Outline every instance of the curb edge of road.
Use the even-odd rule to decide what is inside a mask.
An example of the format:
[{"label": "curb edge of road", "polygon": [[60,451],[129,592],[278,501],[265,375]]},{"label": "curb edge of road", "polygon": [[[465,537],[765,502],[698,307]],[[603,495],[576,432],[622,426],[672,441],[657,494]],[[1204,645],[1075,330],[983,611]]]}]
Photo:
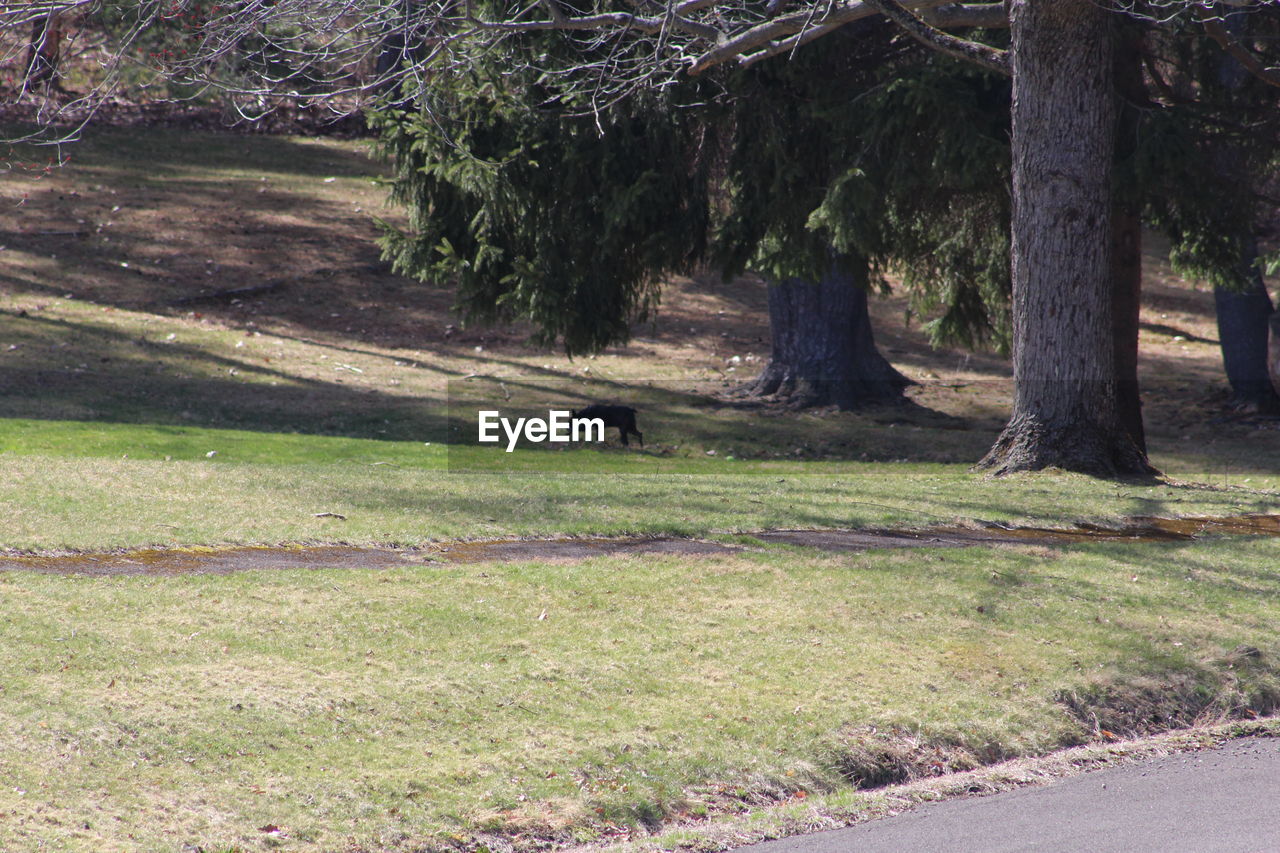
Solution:
[{"label": "curb edge of road", "polygon": [[668,825],[651,835],[638,835],[620,842],[586,844],[565,849],[571,853],[646,853],[663,850],[720,851],[793,836],[845,828],[906,812],[921,804],[953,799],[985,796],[1021,788],[1036,787],[1087,772],[1130,765],[1168,755],[1209,750],[1236,739],[1248,737],[1280,737],[1280,716],[1185,728],[1137,739],[1099,741],[1034,757],[1019,758],[963,772],[947,774],[874,789],[845,790],[828,794],[808,794],[733,815]]}]

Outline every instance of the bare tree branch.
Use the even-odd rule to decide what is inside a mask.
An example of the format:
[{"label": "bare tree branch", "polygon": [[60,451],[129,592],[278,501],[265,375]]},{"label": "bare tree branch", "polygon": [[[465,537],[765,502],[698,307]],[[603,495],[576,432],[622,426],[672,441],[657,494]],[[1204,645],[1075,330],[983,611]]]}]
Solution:
[{"label": "bare tree branch", "polygon": [[990,29],[1002,29],[1010,27],[1006,5],[1002,3],[954,4],[923,11],[920,17],[927,23],[938,29],[979,28]]},{"label": "bare tree branch", "polygon": [[952,36],[930,25],[914,15],[896,0],[863,0],[868,4],[904,29],[911,36],[924,44],[949,55],[972,62],[1007,76],[1011,73],[1007,52],[986,45]]},{"label": "bare tree branch", "polygon": [[[16,97],[38,110],[37,122],[65,127],[77,122],[115,94],[122,78],[154,100],[175,87],[220,98],[251,119],[284,105],[322,105],[336,116],[358,112],[381,97],[429,106],[431,89],[441,76],[468,70],[477,53],[498,49],[512,56],[513,70],[536,72],[594,110],[641,86],[660,86],[728,64],[744,67],[789,54],[851,23],[882,14],[930,48],[1009,74],[1005,52],[945,30],[1007,28],[1004,3],[948,0],[787,0],[789,7],[763,0],[238,0],[216,4],[201,0],[0,0],[0,61],[20,69],[33,25],[55,12],[67,16],[69,40],[89,31],[98,42],[88,80],[74,96],[51,93],[48,87],[17,74]],[[1280,71],[1213,21],[1200,0],[1095,0],[1115,13],[1157,22],[1196,13],[1214,38],[1253,74],[1280,86]],[[561,33],[543,52],[512,51],[516,38]],[[1275,0],[1232,0],[1232,8],[1269,16],[1280,14]]]},{"label": "bare tree branch", "polygon": [[1253,53],[1230,34],[1217,17],[1206,9],[1198,8],[1197,14],[1207,34],[1247,71],[1256,78],[1270,85],[1280,87],[1280,67],[1266,67]]},{"label": "bare tree branch", "polygon": [[[815,16],[810,9],[784,15],[745,30],[724,40],[700,56],[688,69],[690,74],[695,75],[782,38],[813,29],[821,30],[820,35],[825,35],[845,24],[874,16],[879,12],[868,0],[853,0],[832,7],[824,14]],[[950,4],[951,0],[917,0],[911,5],[921,9]],[[773,51],[771,56],[783,51]],[[804,41],[811,41],[817,34]]]}]

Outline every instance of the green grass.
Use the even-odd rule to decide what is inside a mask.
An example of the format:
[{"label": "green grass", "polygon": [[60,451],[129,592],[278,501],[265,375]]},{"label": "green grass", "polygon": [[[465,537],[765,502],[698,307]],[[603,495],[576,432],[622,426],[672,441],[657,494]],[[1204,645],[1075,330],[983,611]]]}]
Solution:
[{"label": "green grass", "polygon": [[[915,526],[971,519],[1060,524],[1074,520],[1108,521],[1124,515],[1185,516],[1276,512],[1280,499],[1274,491],[1234,486],[1111,483],[1077,475],[1040,475],[991,480],[954,465],[914,463],[690,462],[686,473],[622,474],[623,466],[640,457],[604,452],[599,473],[456,473],[439,470],[439,455],[413,445],[270,435],[252,440],[247,462],[239,459],[235,437],[206,434],[185,454],[156,459],[167,447],[152,449],[153,459],[26,455],[10,452],[0,455],[5,480],[0,486],[0,546],[11,549],[92,549],[170,545],[322,541],[415,544],[453,538],[649,533],[701,536],[781,528]],[[300,443],[307,459],[334,444],[334,455],[350,451],[347,461],[265,464],[251,449]],[[433,468],[411,464],[418,452]],[[342,514],[346,520],[314,517],[324,512]],[[199,451],[218,450],[212,460]],[[752,466],[756,473],[731,473]]]},{"label": "green grass", "polygon": [[113,458],[137,460],[190,461],[212,459],[222,463],[285,465],[328,465],[336,463],[395,464],[429,470],[445,468],[446,447],[442,444],[311,435],[285,432],[271,432],[157,424],[127,424],[104,421],[55,421],[13,418],[0,420],[0,454],[62,458]]},{"label": "green grass", "polygon": [[[523,847],[539,838],[586,841],[629,829],[815,792],[845,789],[853,780],[906,778],[1079,743],[1097,734],[1054,698],[1065,691],[1092,697],[1102,712],[1148,684],[1182,684],[1190,698],[1178,711],[1215,719],[1247,705],[1264,709],[1280,695],[1280,651],[1272,630],[1280,614],[1276,541],[1218,541],[1195,544],[869,553],[836,557],[794,548],[702,560],[655,558],[408,568],[389,571],[295,571],[167,578],[1,575],[5,732],[0,738],[0,848],[81,850],[178,849],[388,850],[434,848],[496,832]],[[1261,657],[1231,655],[1241,643],[1259,647]]]}]

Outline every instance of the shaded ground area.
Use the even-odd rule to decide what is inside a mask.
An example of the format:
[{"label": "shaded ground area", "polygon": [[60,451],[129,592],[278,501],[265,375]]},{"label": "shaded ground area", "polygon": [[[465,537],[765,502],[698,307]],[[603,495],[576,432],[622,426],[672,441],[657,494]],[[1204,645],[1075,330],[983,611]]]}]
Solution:
[{"label": "shaded ground area", "polygon": [[[675,537],[591,537],[536,540],[488,540],[445,543],[429,548],[362,547],[341,545],[243,546],[223,548],[130,550],[117,553],[0,556],[0,569],[65,574],[110,575],[220,573],[238,571],[307,568],[380,568],[440,562],[461,563],[530,560],[581,560],[595,557],[645,554],[701,556],[741,552],[746,546]],[[750,537],[763,543],[793,545],[834,552],[917,547],[961,547],[997,544],[1050,545],[1098,541],[1158,542],[1191,540],[1208,535],[1247,535],[1280,536],[1280,515],[1253,515],[1172,519],[1135,517],[1113,527],[1083,524],[1064,529],[986,524],[979,527],[938,526],[913,530],[783,530],[758,532]]]}]

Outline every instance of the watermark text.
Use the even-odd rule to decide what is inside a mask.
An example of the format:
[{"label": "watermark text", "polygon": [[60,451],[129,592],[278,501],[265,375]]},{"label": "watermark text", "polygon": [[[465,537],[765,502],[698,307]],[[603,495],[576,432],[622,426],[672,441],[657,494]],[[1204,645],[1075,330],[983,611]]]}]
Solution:
[{"label": "watermark text", "polygon": [[502,416],[498,410],[479,410],[478,415],[478,442],[483,443],[501,443],[505,434],[506,452],[513,452],[521,437],[532,443],[565,443],[581,441],[591,441],[600,442],[604,440],[604,421],[599,418],[573,418],[570,410],[549,410],[547,419],[535,417],[510,419]]}]

